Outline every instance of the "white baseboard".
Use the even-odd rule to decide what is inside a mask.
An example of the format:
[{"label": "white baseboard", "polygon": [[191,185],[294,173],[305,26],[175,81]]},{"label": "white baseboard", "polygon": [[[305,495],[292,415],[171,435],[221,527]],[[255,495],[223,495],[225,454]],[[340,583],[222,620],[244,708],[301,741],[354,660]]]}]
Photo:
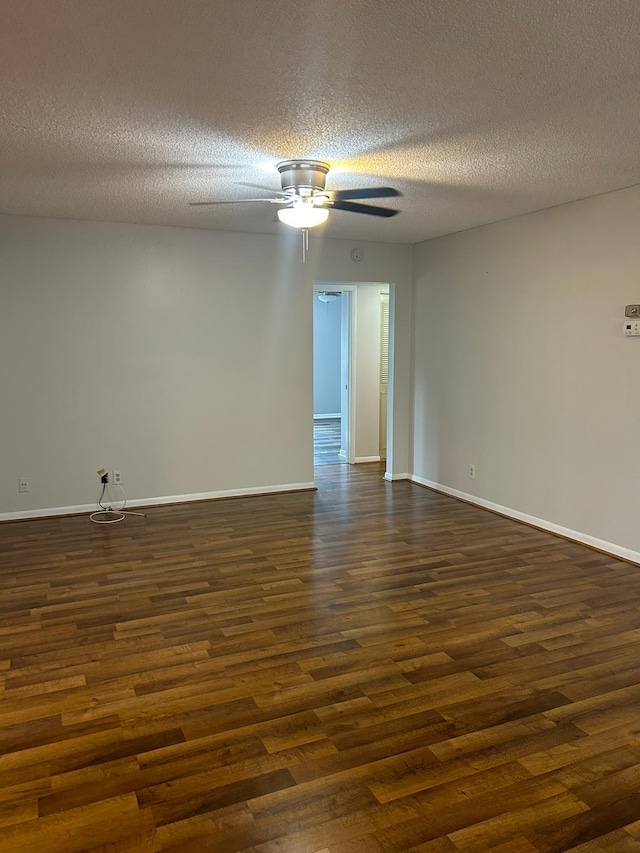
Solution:
[{"label": "white baseboard", "polygon": [[341,419],[341,414],[339,411],[338,413],[318,414],[313,415],[314,420],[331,419]]},{"label": "white baseboard", "polygon": [[[307,491],[317,488],[313,482],[307,483],[282,484],[267,486],[215,491],[210,492],[136,499],[128,499],[126,507],[131,508],[219,499],[235,497],[266,495],[283,492]],[[96,511],[96,503],[82,505],[55,507],[4,513],[0,513],[0,522],[77,514],[90,513]]]},{"label": "white baseboard", "polygon": [[368,456],[366,457],[355,457],[355,463],[361,463],[380,462],[381,460],[380,456]]},{"label": "white baseboard", "polygon": [[55,507],[0,513],[0,522],[23,520],[69,515],[81,514],[95,512],[97,508],[96,502],[91,504],[79,505],[71,505],[59,507]]},{"label": "white baseboard", "polygon": [[409,474],[407,473],[397,474],[393,474],[390,472],[385,472],[384,479],[390,482],[409,479]]},{"label": "white baseboard", "polygon": [[407,476],[410,481],[427,487],[450,496],[481,507],[529,525],[560,536],[633,563],[640,564],[640,552],[625,548],[618,545],[554,523],[498,504],[420,477],[411,474]]}]

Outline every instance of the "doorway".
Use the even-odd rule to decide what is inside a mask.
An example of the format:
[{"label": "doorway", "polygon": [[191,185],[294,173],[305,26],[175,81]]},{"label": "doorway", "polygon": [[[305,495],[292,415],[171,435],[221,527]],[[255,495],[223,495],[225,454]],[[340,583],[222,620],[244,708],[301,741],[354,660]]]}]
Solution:
[{"label": "doorway", "polygon": [[390,406],[393,356],[389,324],[394,285],[379,282],[346,284],[335,282],[315,282],[313,298],[314,430],[314,465],[324,464],[378,462],[387,457],[388,410]]},{"label": "doorway", "polygon": [[350,359],[351,309],[351,291],[337,289],[315,290],[313,302],[313,380],[314,422],[313,432],[314,466],[328,464],[343,464],[349,460]]}]

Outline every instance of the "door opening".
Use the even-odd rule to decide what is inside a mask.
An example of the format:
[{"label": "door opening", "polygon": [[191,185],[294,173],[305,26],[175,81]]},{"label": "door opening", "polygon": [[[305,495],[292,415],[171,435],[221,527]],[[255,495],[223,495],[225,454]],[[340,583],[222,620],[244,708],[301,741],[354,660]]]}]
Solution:
[{"label": "door opening", "polygon": [[313,384],[314,418],[313,427],[314,465],[339,464],[349,461],[350,369],[351,294],[348,290],[334,289],[314,292],[313,307]]},{"label": "door opening", "polygon": [[[378,462],[392,457],[392,447],[387,445],[392,438],[393,360],[393,337],[391,325],[395,293],[393,284],[375,282],[345,283],[322,281],[314,283],[314,339],[313,346],[314,368],[314,435],[327,431],[327,425],[321,424],[324,414],[336,418],[334,428],[340,427],[340,445],[337,449],[337,436],[333,440],[339,457],[329,456],[321,441],[314,442],[314,464],[339,461],[351,463]],[[340,325],[340,402],[335,395],[331,404],[320,405],[322,371],[332,366],[335,384],[337,372],[335,361],[337,355],[338,313]],[[334,311],[333,344],[329,345],[319,325],[319,317],[327,318],[332,306]]]}]

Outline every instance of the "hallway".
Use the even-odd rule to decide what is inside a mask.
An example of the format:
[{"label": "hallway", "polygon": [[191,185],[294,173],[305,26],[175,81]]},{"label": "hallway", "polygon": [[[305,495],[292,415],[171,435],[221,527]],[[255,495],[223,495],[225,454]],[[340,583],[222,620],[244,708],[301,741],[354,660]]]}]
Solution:
[{"label": "hallway", "polygon": [[314,466],[328,464],[342,463],[346,462],[345,458],[340,457],[339,453],[341,446],[341,418],[323,418],[314,420]]}]

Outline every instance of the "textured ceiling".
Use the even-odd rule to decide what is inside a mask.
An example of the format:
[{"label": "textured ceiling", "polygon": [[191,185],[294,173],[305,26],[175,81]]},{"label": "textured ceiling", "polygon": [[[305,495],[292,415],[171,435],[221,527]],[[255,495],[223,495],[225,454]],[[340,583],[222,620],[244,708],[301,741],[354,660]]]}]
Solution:
[{"label": "textured ceiling", "polygon": [[330,237],[414,242],[640,182],[640,4],[635,0],[271,0],[0,0],[0,212],[259,232],[292,233],[273,221],[275,207],[264,203],[190,209],[189,200],[248,198],[261,193],[239,185],[249,182],[280,188],[276,162],[297,156],[329,161],[328,189],[391,184],[403,192],[400,215],[388,220],[334,211],[322,231]]}]

